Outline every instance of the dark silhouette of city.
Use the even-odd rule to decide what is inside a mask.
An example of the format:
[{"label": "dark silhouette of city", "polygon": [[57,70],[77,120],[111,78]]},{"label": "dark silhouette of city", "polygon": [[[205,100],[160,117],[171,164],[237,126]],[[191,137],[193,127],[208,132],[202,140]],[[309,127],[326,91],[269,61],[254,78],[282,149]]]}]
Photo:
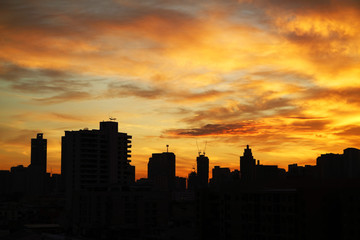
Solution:
[{"label": "dark silhouette of city", "polygon": [[241,239],[245,240],[262,239],[360,239],[360,149],[348,148],[341,154],[326,153],[318,157],[315,165],[299,166],[295,163],[288,166],[288,171],[275,165],[263,165],[255,159],[251,147],[247,145],[240,159],[240,168],[233,171],[226,167],[216,166],[212,169],[212,178],[209,179],[209,164],[210,158],[201,152],[194,159],[197,167],[185,178],[176,176],[176,155],[172,152],[154,153],[149,157],[148,168],[148,177],[135,180],[135,166],[131,165],[131,142],[132,136],[118,131],[118,123],[112,120],[100,122],[100,129],[92,130],[66,131],[62,139],[61,162],[61,174],[50,174],[46,172],[47,158],[47,141],[41,132],[31,140],[31,163],[27,168],[21,165],[12,167],[10,171],[0,170],[0,239],[195,239]]}]

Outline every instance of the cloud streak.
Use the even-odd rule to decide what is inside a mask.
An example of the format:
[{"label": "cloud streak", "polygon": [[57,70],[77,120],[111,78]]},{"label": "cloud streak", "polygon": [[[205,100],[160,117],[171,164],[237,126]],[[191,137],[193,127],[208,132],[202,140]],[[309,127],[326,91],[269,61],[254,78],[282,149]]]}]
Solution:
[{"label": "cloud streak", "polygon": [[115,82],[108,85],[108,89],[106,94],[103,95],[120,98],[129,97],[137,97],[147,99],[167,99],[174,102],[195,102],[208,101],[212,99],[216,99],[215,100],[231,93],[231,91],[220,91],[212,89],[208,90],[196,92],[189,90],[184,89],[180,90],[174,89],[166,85],[155,85],[147,86],[141,83],[136,84],[128,82],[122,83]]},{"label": "cloud streak", "polygon": [[183,129],[169,130],[165,131],[165,134],[172,136],[188,137],[201,136],[212,136],[210,135],[218,136],[247,135],[251,135],[260,134],[264,130],[271,128],[272,127],[267,127],[259,124],[250,122],[249,123],[243,122],[245,123],[222,124],[209,124],[202,126],[198,128],[187,129]]}]

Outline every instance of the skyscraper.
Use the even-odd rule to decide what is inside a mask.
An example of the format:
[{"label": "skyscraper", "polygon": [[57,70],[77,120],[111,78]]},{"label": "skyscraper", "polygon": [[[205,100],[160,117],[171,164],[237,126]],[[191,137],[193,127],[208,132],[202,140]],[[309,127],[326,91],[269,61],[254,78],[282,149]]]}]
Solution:
[{"label": "skyscraper", "polygon": [[149,158],[148,169],[148,179],[155,185],[163,189],[167,189],[171,190],[174,189],[175,185],[175,154],[171,152],[164,152],[162,153],[154,153],[153,152],[152,157]]},{"label": "skyscraper", "polygon": [[200,188],[204,188],[208,187],[209,173],[209,158],[204,155],[200,154],[199,155],[197,158],[197,179],[198,185]]},{"label": "skyscraper", "polygon": [[86,190],[103,190],[110,186],[118,185],[120,186],[129,185],[135,181],[135,167],[130,165],[130,160],[131,136],[125,133],[118,133],[118,123],[111,121],[100,122],[100,130],[91,130],[85,129],[77,131],[65,131],[65,136],[62,137],[62,151],[61,166],[62,176],[65,182],[66,192]]},{"label": "skyscraper", "polygon": [[[22,184],[25,189],[25,192],[30,195],[36,195],[43,194],[47,189],[49,178],[50,175],[46,173],[47,167],[47,139],[43,139],[43,133],[37,133],[37,137],[31,139],[31,162],[28,168],[21,169],[21,168],[17,169],[16,174],[14,170],[14,175],[16,180],[13,182],[17,182],[22,175],[26,176],[25,180]],[[14,186],[18,184],[14,184]]]},{"label": "skyscraper", "polygon": [[240,157],[240,165],[241,179],[247,181],[251,181],[255,179],[255,160],[253,157],[251,149],[250,149],[248,144],[245,150],[244,148],[244,152],[243,156]]},{"label": "skyscraper", "polygon": [[31,163],[29,167],[34,168],[38,168],[42,173],[46,173],[47,165],[47,139],[43,139],[43,133],[38,133],[36,138],[32,138],[31,141]]}]

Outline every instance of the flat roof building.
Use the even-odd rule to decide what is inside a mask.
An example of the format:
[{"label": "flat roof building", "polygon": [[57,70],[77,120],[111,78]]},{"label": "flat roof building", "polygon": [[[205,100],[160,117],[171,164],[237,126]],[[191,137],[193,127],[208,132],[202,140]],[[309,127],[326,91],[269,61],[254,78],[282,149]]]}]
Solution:
[{"label": "flat roof building", "polygon": [[153,152],[152,157],[149,158],[148,167],[148,180],[154,184],[154,186],[160,187],[162,189],[166,189],[173,190],[175,187],[175,179],[176,175],[175,164],[175,154],[171,152],[164,152],[162,153],[154,153]]},{"label": "flat roof building", "polygon": [[90,130],[86,129],[77,131],[65,131],[65,136],[62,137],[62,147],[61,170],[63,178],[65,182],[65,191],[94,190],[104,190],[111,185],[119,185],[123,186],[132,184],[135,180],[135,167],[130,165],[130,161],[131,136],[125,133],[118,132],[118,123],[111,121],[100,122],[100,130]]},{"label": "flat roof building", "polygon": [[200,188],[204,188],[208,187],[209,175],[209,158],[207,157],[203,154],[199,154],[199,155],[197,158],[197,179],[198,185]]},{"label": "flat roof building", "polygon": [[46,173],[47,165],[47,139],[43,139],[43,133],[37,133],[37,137],[31,139],[31,163],[29,167],[34,167],[39,168],[39,169],[42,173]]}]

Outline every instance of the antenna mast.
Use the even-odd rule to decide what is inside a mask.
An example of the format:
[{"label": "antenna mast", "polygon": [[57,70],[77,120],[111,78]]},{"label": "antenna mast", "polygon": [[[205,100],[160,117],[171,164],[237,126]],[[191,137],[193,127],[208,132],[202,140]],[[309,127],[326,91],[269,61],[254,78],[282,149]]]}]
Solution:
[{"label": "antenna mast", "polygon": [[168,153],[169,145],[166,145],[167,149],[167,151]]}]

